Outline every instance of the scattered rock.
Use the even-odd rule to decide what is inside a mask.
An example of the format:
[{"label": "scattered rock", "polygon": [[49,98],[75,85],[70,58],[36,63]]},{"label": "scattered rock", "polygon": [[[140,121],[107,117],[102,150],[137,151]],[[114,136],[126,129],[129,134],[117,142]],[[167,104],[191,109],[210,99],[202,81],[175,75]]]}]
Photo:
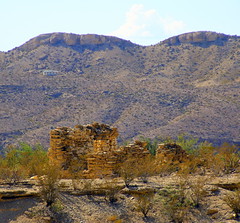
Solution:
[{"label": "scattered rock", "polygon": [[207,215],[213,215],[219,212],[218,211],[217,209],[208,209],[207,211]]}]

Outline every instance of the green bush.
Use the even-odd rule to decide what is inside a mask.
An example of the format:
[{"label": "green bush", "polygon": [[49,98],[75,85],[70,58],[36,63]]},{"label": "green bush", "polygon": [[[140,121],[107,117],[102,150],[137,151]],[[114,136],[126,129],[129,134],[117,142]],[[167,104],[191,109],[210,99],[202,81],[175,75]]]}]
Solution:
[{"label": "green bush", "polygon": [[183,175],[179,180],[178,184],[176,188],[167,188],[159,192],[160,199],[163,205],[165,212],[166,216],[167,215],[171,222],[180,223],[181,223],[187,220],[190,209],[194,207],[194,204],[191,199],[188,195],[189,184],[187,178]]},{"label": "green bush", "polygon": [[197,138],[192,137],[194,136],[189,136],[185,134],[183,134],[178,136],[175,143],[180,146],[189,154],[194,154],[197,150],[199,147],[199,139]]},{"label": "green bush", "polygon": [[155,139],[148,138],[141,136],[140,135],[139,140],[147,143],[147,145],[146,146],[149,151],[152,155],[155,155],[156,153],[156,151],[158,147],[158,145],[160,142],[158,138],[153,138]]},{"label": "green bush", "polygon": [[47,153],[41,145],[39,144],[32,146],[26,143],[19,143],[19,145],[17,146],[9,146],[4,152],[4,156],[3,154],[0,158],[0,179],[10,180],[8,181],[16,182],[21,179],[24,178],[38,174],[37,173],[38,169],[42,169],[44,165],[48,162]]}]

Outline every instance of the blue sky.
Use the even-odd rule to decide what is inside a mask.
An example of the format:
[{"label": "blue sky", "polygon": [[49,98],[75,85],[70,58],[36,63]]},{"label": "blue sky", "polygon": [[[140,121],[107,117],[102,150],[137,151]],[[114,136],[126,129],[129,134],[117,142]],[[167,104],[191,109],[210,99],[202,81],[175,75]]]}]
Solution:
[{"label": "blue sky", "polygon": [[109,0],[9,0],[0,0],[0,27],[1,31],[0,40],[0,51],[7,51],[22,44],[32,38],[40,34],[55,32],[64,32],[80,34],[95,33],[95,34],[112,35],[129,40],[142,45],[148,45],[155,44],[163,40],[172,36],[187,32],[196,31],[213,31],[233,35],[240,35],[240,0],[147,0],[123,0],[119,1]]}]

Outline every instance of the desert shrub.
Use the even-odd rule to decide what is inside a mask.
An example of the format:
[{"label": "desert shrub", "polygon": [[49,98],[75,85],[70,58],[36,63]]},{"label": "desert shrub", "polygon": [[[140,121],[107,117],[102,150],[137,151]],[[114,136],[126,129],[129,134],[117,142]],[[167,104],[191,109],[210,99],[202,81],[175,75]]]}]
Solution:
[{"label": "desert shrub", "polygon": [[190,172],[191,173],[197,173],[203,175],[208,171],[206,170],[211,170],[215,172],[219,172],[219,167],[217,166],[217,162],[215,154],[216,154],[216,148],[212,146],[212,144],[207,142],[203,142],[199,144],[198,149],[194,152],[196,153],[192,154],[190,158],[191,166],[194,171]]},{"label": "desert shrub", "polygon": [[192,181],[188,181],[189,189],[189,197],[191,201],[194,206],[195,207],[199,207],[201,202],[207,194],[207,192],[205,188],[206,183],[208,179],[204,177],[195,177]]},{"label": "desert shrub", "polygon": [[143,158],[137,159],[135,157],[131,157],[127,158],[124,162],[117,166],[116,170],[114,171],[118,173],[120,177],[122,177],[124,181],[126,186],[129,187],[130,183],[136,178],[138,177],[145,183],[147,183],[149,175],[150,176],[152,176],[158,174],[159,170],[159,165],[157,161],[156,163],[156,159],[155,156],[153,156],[149,154],[149,155]]},{"label": "desert shrub", "polygon": [[199,144],[199,139],[197,138],[193,138],[195,137],[184,134],[182,134],[178,136],[175,142],[178,145],[182,147],[182,149],[183,149],[189,154],[193,154],[197,151]]},{"label": "desert shrub", "polygon": [[38,169],[42,169],[44,165],[48,162],[47,153],[43,148],[41,145],[37,144],[34,146],[30,146],[29,144],[25,143],[19,143],[19,145],[17,146],[10,146],[5,150],[5,154],[1,157],[0,162],[0,169],[4,169],[4,171],[1,171],[0,178],[3,178],[7,180],[15,182],[23,178],[25,178],[36,174],[38,170]]},{"label": "desert shrub", "polygon": [[158,168],[155,157],[151,155],[147,156],[146,157],[139,160],[136,168],[136,176],[140,178],[144,184],[148,182],[148,177],[155,175],[158,173]]},{"label": "desert shrub", "polygon": [[119,192],[122,188],[123,187],[119,186],[117,182],[113,179],[113,180],[107,182],[106,185],[103,185],[103,189],[105,192],[105,198],[108,202],[113,203],[117,201],[117,196]]},{"label": "desert shrub", "polygon": [[158,175],[163,176],[167,176],[174,172],[176,172],[178,168],[179,162],[172,162],[172,160],[171,159],[167,159],[163,156],[161,155],[157,155],[155,158],[154,163],[155,161],[155,173]]},{"label": "desert shrub", "polygon": [[60,200],[58,199],[56,199],[54,203],[51,205],[51,209],[53,212],[57,212],[58,213],[62,211],[63,211],[64,207],[64,206]]},{"label": "desert shrub", "polygon": [[217,161],[218,159],[219,166],[220,164],[223,172],[228,174],[233,172],[239,167],[240,155],[240,154],[236,146],[230,145],[226,143],[225,143],[218,149],[216,157]]},{"label": "desert shrub", "polygon": [[182,189],[166,189],[159,192],[164,209],[165,214],[167,215],[171,222],[180,223],[184,222],[187,218],[188,213],[192,205],[185,195],[185,191]]},{"label": "desert shrub", "polygon": [[56,200],[58,196],[58,189],[59,173],[60,169],[58,166],[48,164],[44,170],[42,170],[41,174],[44,173],[42,176],[39,174],[40,194],[42,198],[46,203],[46,206],[51,206]]},{"label": "desert shrub", "polygon": [[145,190],[147,191],[139,191],[138,193],[134,193],[133,196],[135,197],[136,203],[135,201],[135,206],[136,210],[142,213],[145,218],[146,218],[149,212],[153,207],[154,203],[154,195],[155,195],[154,191],[150,190]]},{"label": "desert shrub", "polygon": [[115,168],[115,172],[123,179],[126,187],[129,187],[131,182],[137,177],[138,173],[138,165],[137,160],[131,157],[128,157],[124,162],[120,164]]},{"label": "desert shrub", "polygon": [[47,153],[44,149],[43,146],[39,145],[35,145],[35,146],[31,155],[31,159],[28,164],[29,168],[28,167],[29,175],[31,176],[36,175],[47,165],[49,161],[48,158]]},{"label": "desert shrub", "polygon": [[223,199],[225,202],[231,209],[234,213],[236,218],[240,218],[240,187],[239,189],[228,193]]},{"label": "desert shrub", "polygon": [[51,205],[48,209],[49,211],[50,219],[46,219],[48,223],[49,222],[73,222],[73,220],[68,212],[65,211],[64,205],[60,199],[56,199]]},{"label": "desert shrub", "polygon": [[201,166],[205,168],[210,170],[217,175],[226,174],[231,173],[235,171],[239,168],[239,164],[240,156],[238,149],[233,145],[228,145],[230,144],[225,143],[221,146],[217,148],[212,146],[211,144],[204,142],[206,143],[202,143],[198,150],[195,158],[197,158],[199,162],[199,166]]},{"label": "desert shrub", "polygon": [[195,157],[189,157],[189,159],[184,161],[184,162],[178,164],[178,173],[181,174],[191,174],[198,173],[202,172],[200,170],[200,164],[199,160]]},{"label": "desert shrub", "polygon": [[25,170],[24,167],[11,167],[2,165],[0,168],[0,179],[7,181],[9,183],[14,185],[15,184],[21,180],[25,178],[26,178],[27,174],[26,168]]},{"label": "desert shrub", "polygon": [[[191,190],[191,186],[188,179],[189,175],[180,175],[177,183],[176,188],[166,188],[162,190],[160,190],[158,194],[160,198],[160,200],[163,205],[164,212],[171,222],[174,222],[179,223],[184,222],[188,219],[189,213],[192,208],[196,207],[195,202],[194,204],[195,195],[199,195],[193,186],[193,191]],[[200,202],[200,196],[198,198]]]}]

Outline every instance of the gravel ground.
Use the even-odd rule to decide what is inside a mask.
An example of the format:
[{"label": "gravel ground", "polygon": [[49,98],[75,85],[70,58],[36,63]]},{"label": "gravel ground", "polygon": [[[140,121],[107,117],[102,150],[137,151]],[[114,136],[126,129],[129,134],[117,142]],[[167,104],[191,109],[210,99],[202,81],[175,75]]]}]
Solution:
[{"label": "gravel ground", "polygon": [[[101,195],[73,195],[73,193],[78,191],[70,191],[61,192],[59,199],[58,205],[51,209],[46,208],[43,203],[39,203],[36,207],[32,208],[26,212],[15,221],[10,222],[13,223],[112,223],[166,223],[171,222],[165,213],[162,205],[162,201],[159,197],[158,192],[155,196],[154,204],[150,211],[149,210],[148,218],[144,218],[142,213],[136,210],[136,199],[131,194],[127,193],[128,189],[124,188],[117,195],[117,201],[113,203],[109,202],[108,197]],[[232,183],[239,183],[239,174],[226,177],[215,178],[206,183],[207,194],[202,201],[199,208],[190,209],[188,216],[185,221],[185,223],[218,223],[222,222],[227,223],[236,223],[240,221],[233,220],[233,214],[228,206],[224,203],[223,198],[230,191],[215,184],[228,185],[232,185]],[[177,182],[175,177],[152,177],[147,184],[145,184],[138,182],[133,182],[138,189],[144,189],[144,185],[148,188],[154,187],[158,190],[165,190],[170,186],[176,185]],[[67,185],[67,181],[65,181],[65,185]]]}]

